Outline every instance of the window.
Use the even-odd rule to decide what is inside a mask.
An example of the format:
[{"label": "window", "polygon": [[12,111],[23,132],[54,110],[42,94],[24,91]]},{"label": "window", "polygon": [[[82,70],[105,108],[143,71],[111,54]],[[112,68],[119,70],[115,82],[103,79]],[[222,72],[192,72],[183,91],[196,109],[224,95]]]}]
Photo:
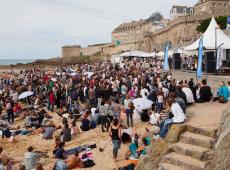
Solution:
[{"label": "window", "polygon": [[225,2],[224,7],[227,7],[227,3],[226,4]]},{"label": "window", "polygon": [[216,7],[216,3],[213,3],[213,7]]},{"label": "window", "polygon": [[221,3],[219,3],[218,6],[221,7]]},{"label": "window", "polygon": [[193,14],[193,9],[190,9],[190,13]]},{"label": "window", "polygon": [[186,8],[184,8],[183,12],[186,13]]}]

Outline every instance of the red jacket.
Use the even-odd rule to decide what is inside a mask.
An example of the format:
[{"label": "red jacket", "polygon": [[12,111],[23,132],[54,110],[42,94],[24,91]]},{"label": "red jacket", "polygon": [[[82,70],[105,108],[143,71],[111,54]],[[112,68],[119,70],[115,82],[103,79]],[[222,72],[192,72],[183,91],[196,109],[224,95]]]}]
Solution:
[{"label": "red jacket", "polygon": [[55,104],[55,97],[54,93],[51,93],[49,97],[50,103],[51,104]]}]

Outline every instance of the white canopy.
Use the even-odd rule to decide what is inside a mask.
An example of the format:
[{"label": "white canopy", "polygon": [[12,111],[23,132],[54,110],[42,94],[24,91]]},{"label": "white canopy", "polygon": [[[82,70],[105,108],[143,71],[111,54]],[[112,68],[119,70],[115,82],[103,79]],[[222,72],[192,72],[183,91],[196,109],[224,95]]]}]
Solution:
[{"label": "white canopy", "polygon": [[[217,47],[223,43],[224,43],[223,48],[226,49],[230,49],[230,38],[226,35],[224,33],[219,27],[214,18],[215,17],[213,17],[207,29],[203,35],[203,44],[204,48],[208,50],[212,50],[216,48],[216,41],[217,43]],[[192,44],[186,47],[185,46],[185,50],[189,51],[196,50],[199,48],[199,42],[201,38],[201,37],[198,39]]]},{"label": "white canopy", "polygon": [[141,51],[128,51],[130,52],[125,52],[119,55],[122,57],[149,57],[149,54],[145,52]]}]

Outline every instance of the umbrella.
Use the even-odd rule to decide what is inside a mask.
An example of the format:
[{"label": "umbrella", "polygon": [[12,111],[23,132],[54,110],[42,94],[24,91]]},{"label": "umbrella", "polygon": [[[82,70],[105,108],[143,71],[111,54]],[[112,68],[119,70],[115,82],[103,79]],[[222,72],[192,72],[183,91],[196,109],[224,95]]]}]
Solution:
[{"label": "umbrella", "polygon": [[134,99],[133,102],[136,110],[139,111],[140,111],[151,108],[153,103],[152,101],[145,98],[136,98],[138,99]]},{"label": "umbrella", "polygon": [[76,76],[77,74],[78,73],[74,72],[70,74],[72,76]]},{"label": "umbrella", "polygon": [[55,82],[57,81],[57,78],[51,78],[52,81]]},{"label": "umbrella", "polygon": [[89,79],[93,74],[94,76],[94,72],[87,72],[84,74],[88,76]]},{"label": "umbrella", "polygon": [[22,93],[21,93],[18,98],[19,98],[19,100],[26,98],[33,95],[34,93],[35,92],[27,91]]}]

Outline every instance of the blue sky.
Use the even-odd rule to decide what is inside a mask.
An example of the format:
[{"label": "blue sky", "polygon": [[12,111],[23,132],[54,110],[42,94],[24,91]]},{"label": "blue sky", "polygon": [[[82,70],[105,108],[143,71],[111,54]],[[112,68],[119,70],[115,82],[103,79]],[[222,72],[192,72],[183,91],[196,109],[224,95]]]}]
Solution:
[{"label": "blue sky", "polygon": [[68,45],[79,44],[83,46],[86,46],[90,44],[111,42],[111,33],[116,26],[123,22],[125,22],[147,18],[155,11],[159,11],[169,18],[169,10],[172,5],[193,5],[198,0],[116,0],[5,0],[1,0],[0,3],[0,59],[37,58],[49,58],[61,56],[61,47],[64,45]]}]

